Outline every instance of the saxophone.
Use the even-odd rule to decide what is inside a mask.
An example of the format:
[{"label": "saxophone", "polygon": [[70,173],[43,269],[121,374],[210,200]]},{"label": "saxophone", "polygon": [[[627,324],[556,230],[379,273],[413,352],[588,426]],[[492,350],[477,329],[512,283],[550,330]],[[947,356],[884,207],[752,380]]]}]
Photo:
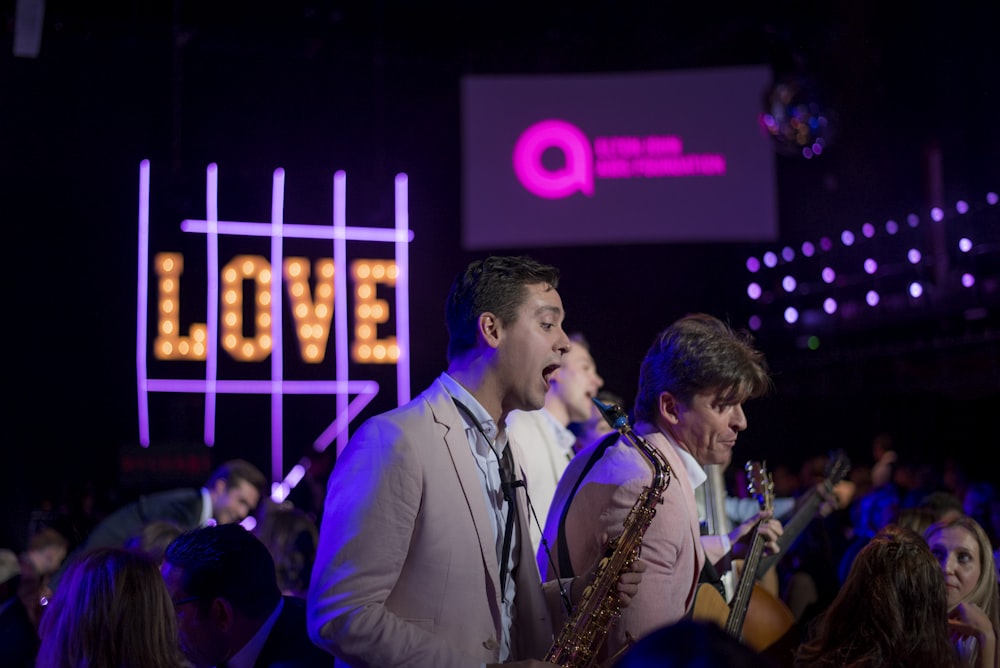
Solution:
[{"label": "saxophone", "polygon": [[595,398],[594,402],[607,422],[624,437],[648,459],[653,469],[652,483],[644,488],[625,521],[621,535],[609,542],[605,555],[600,561],[592,583],[585,589],[580,603],[563,628],[545,659],[563,668],[587,668],[593,666],[604,643],[612,623],[620,614],[620,603],[616,586],[621,575],[629,569],[639,554],[643,537],[655,514],[657,505],[662,502],[662,494],[670,483],[672,473],[669,465],[658,450],[633,431],[621,406],[605,404]]}]

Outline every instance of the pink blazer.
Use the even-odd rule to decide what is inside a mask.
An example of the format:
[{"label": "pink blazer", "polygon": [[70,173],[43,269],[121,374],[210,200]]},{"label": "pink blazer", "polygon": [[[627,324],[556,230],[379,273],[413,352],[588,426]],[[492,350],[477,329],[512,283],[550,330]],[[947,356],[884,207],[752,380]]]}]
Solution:
[{"label": "pink blazer", "polygon": [[[682,619],[691,607],[706,555],[700,539],[700,529],[694,493],[689,477],[678,454],[663,434],[650,425],[638,424],[634,429],[663,454],[672,469],[672,479],[664,494],[664,499],[645,534],[640,554],[647,566],[637,594],[628,607],[624,609],[619,623],[609,631],[608,648],[613,654],[625,644],[627,633],[636,640],[653,630]],[[611,446],[585,476],[566,516],[566,542],[574,572],[579,573],[595,560],[601,551],[600,538],[603,533],[614,538],[621,533],[625,520],[640,494],[652,481],[652,468],[648,461],[635,447],[622,439]],[[559,516],[566,504],[566,499],[595,447],[596,442],[576,456],[560,482],[546,522],[544,535],[549,542],[556,568],[548,564],[548,557],[540,551],[538,557],[540,567],[545,567],[549,578],[558,574],[557,536]]]},{"label": "pink blazer", "polygon": [[[490,519],[461,416],[441,382],[437,381],[407,405],[367,420],[353,436],[332,470],[320,530],[320,542],[308,597],[308,626],[311,639],[351,666],[396,667],[476,668],[482,663],[498,663],[500,628],[499,567]],[[558,612],[558,595],[554,586],[543,591],[528,537],[525,495],[518,491],[519,566],[516,577],[516,619],[512,633],[512,659],[543,658],[553,642],[553,624],[548,605]]]}]

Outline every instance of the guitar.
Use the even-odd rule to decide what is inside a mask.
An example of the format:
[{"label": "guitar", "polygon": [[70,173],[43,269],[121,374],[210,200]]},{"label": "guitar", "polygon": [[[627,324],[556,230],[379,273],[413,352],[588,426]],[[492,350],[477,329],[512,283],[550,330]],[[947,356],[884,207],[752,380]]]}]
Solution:
[{"label": "guitar", "polygon": [[[726,632],[736,639],[743,640],[743,628],[750,600],[756,580],[755,576],[763,551],[765,540],[760,531],[760,523],[754,530],[752,541],[744,563],[744,572],[749,576],[741,578],[732,602],[725,627]],[[773,482],[766,468],[766,464],[748,461],[745,467],[748,477],[748,490],[751,496],[756,498],[762,511],[773,510]]]},{"label": "guitar", "polygon": [[[712,584],[703,583],[698,586],[691,614],[692,619],[713,622],[755,650],[762,652],[775,645],[793,626],[795,621],[791,612],[783,602],[750,577],[744,577],[740,581],[731,606]],[[752,475],[749,488],[763,508],[765,503],[769,508],[773,498],[773,486],[764,466],[758,465],[756,480]],[[764,539],[757,534],[756,528],[747,561],[752,557],[759,562],[763,549]],[[716,531],[723,532],[728,530],[728,521],[723,518],[716,518]],[[752,474],[753,462],[747,462],[747,471]],[[745,562],[744,573],[753,571],[747,571]]]},{"label": "guitar", "polygon": [[[783,532],[777,541],[782,551],[763,558],[757,567],[756,576],[759,579],[782,557],[803,531],[815,517],[820,506],[824,500],[823,496],[814,488],[808,492],[796,506],[790,518],[782,522]],[[828,461],[826,466],[823,484],[828,492],[832,492],[835,485],[845,478],[851,467],[851,463],[847,454],[841,449],[830,451]]]}]

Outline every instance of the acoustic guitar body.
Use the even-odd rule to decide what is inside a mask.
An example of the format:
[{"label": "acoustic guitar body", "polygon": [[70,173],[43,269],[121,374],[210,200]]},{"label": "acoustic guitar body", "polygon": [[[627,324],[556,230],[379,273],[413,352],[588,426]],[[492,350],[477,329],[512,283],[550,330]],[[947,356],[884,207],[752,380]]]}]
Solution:
[{"label": "acoustic guitar body", "polygon": [[[751,595],[744,624],[742,642],[759,652],[763,652],[785,637],[795,624],[795,619],[787,605],[758,583],[754,585]],[[691,616],[698,621],[710,621],[725,629],[730,612],[730,608],[718,591],[711,584],[701,584],[698,588]]]}]

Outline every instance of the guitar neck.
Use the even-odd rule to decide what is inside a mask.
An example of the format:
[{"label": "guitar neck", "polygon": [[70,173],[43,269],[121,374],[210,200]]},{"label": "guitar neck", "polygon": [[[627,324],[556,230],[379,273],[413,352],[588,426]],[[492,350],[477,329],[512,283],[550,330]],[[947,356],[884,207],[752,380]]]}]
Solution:
[{"label": "guitar neck", "polygon": [[757,526],[749,552],[745,560],[743,573],[731,606],[725,629],[728,634],[737,639],[742,639],[742,633],[748,607],[756,579],[753,575],[757,570],[764,545],[764,539]]},{"label": "guitar neck", "polygon": [[760,560],[755,573],[756,578],[761,578],[785,553],[786,548],[793,543],[814,518],[822,501],[820,494],[815,489],[811,489],[797,506],[788,522],[783,522],[783,534],[778,537],[777,541],[781,551]]}]

